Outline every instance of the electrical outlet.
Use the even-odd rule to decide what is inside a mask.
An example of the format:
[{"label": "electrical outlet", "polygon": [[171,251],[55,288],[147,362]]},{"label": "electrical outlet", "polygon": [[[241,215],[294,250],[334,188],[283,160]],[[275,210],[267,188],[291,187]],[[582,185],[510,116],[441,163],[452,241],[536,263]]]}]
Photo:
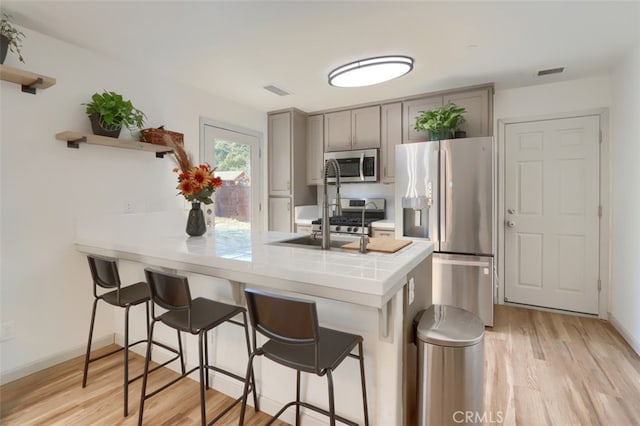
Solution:
[{"label": "electrical outlet", "polygon": [[133,201],[125,201],[123,211],[124,209],[124,213],[134,213],[135,211],[135,206]]},{"label": "electrical outlet", "polygon": [[2,323],[0,327],[0,341],[2,342],[10,340],[15,338],[15,325],[14,321],[8,321],[3,323]]}]

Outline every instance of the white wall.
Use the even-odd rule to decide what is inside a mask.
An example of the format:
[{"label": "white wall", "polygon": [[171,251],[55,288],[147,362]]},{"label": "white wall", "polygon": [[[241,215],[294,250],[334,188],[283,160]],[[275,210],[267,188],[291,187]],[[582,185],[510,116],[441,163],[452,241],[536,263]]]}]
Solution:
[{"label": "white wall", "polygon": [[[38,33],[25,29],[26,36],[23,51],[27,64],[20,64],[10,52],[5,64],[56,77],[56,85],[35,95],[21,93],[19,86],[3,81],[1,85],[1,255],[1,321],[15,323],[15,338],[1,343],[0,366],[3,380],[9,380],[24,372],[45,366],[48,362],[80,353],[86,343],[92,299],[91,281],[85,257],[75,250],[73,242],[76,218],[86,215],[124,212],[125,203],[130,201],[137,212],[183,208],[183,200],[176,196],[176,175],[170,171],[175,166],[170,157],[156,159],[152,153],[86,145],[77,150],[67,148],[66,143],[55,139],[55,134],[65,130],[89,131],[90,127],[81,103],[88,101],[93,93],[108,89],[122,93],[147,114],[149,127],[162,125],[185,134],[185,146],[197,158],[199,151],[199,117],[205,117],[266,133],[266,113],[189,88]],[[95,336],[109,338],[116,322],[110,309],[99,310]],[[121,137],[130,137],[128,130],[123,130]]]},{"label": "white wall", "polygon": [[640,177],[640,43],[622,62],[613,74],[613,92],[611,133],[613,138],[612,151],[612,278],[613,284],[610,317],[612,322],[625,337],[638,353],[640,353],[640,191],[638,187]]},{"label": "white wall", "polygon": [[604,75],[580,79],[561,82],[551,83],[512,89],[496,90],[494,97],[494,135],[497,135],[497,120],[504,119],[515,119],[525,117],[545,116],[551,114],[581,111],[611,106],[610,76]]}]

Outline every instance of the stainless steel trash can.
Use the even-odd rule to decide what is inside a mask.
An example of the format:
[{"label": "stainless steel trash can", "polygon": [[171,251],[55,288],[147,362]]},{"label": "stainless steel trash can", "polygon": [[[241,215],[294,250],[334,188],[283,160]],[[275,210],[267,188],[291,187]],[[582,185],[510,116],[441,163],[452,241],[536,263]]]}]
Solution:
[{"label": "stainless steel trash can", "polygon": [[433,305],[416,316],[416,342],[418,346],[418,425],[438,426],[482,423],[483,411],[484,334],[484,324],[475,314],[460,308],[446,305]]}]

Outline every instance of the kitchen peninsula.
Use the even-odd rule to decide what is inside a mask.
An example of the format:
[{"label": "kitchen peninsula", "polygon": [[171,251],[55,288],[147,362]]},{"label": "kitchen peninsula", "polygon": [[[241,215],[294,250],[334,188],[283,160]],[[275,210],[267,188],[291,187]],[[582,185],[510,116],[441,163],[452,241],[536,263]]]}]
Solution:
[{"label": "kitchen peninsula", "polygon": [[[120,259],[120,268],[123,284],[142,280],[144,267],[166,268],[189,277],[193,297],[202,296],[244,305],[243,291],[245,287],[254,287],[316,300],[320,322],[324,326],[359,334],[364,337],[367,388],[369,400],[369,414],[373,424],[402,424],[407,411],[405,393],[410,391],[411,364],[406,358],[414,355],[409,337],[413,314],[431,304],[431,243],[415,242],[393,254],[370,253],[365,254],[340,249],[322,250],[314,248],[282,246],[276,243],[296,235],[276,232],[255,232],[218,226],[211,229],[202,237],[189,238],[184,232],[186,212],[159,213],[118,215],[80,219],[77,226],[76,247],[81,252],[111,256]],[[295,382],[295,375],[263,359],[256,363],[256,376],[262,411],[274,413],[282,403],[288,401]],[[361,404],[357,366],[348,362],[335,373],[337,412],[355,421],[361,421]],[[223,331],[212,333],[212,361],[242,374],[246,366],[246,352],[235,334]],[[326,406],[326,379],[308,376],[303,381],[303,399]],[[213,377],[213,387],[233,396],[241,394],[240,388],[219,377]],[[144,309],[132,314],[133,334],[144,334]],[[195,362],[196,340],[185,338],[188,363]],[[175,344],[175,333],[165,332],[158,337],[169,344]],[[310,413],[305,416],[313,423],[321,424],[324,419],[314,419]],[[154,359],[163,355],[154,349]],[[114,330],[122,330],[119,324],[114,324]]]}]

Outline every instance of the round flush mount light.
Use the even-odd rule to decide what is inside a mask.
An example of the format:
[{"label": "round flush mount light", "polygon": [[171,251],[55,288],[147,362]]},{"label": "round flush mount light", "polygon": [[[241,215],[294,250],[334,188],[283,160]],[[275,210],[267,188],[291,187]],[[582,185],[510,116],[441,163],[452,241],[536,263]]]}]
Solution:
[{"label": "round flush mount light", "polygon": [[344,87],[359,87],[373,85],[394,79],[404,75],[412,70],[414,61],[411,57],[403,56],[384,56],[360,60],[339,67],[330,72],[328,76],[329,84],[333,86]]}]

